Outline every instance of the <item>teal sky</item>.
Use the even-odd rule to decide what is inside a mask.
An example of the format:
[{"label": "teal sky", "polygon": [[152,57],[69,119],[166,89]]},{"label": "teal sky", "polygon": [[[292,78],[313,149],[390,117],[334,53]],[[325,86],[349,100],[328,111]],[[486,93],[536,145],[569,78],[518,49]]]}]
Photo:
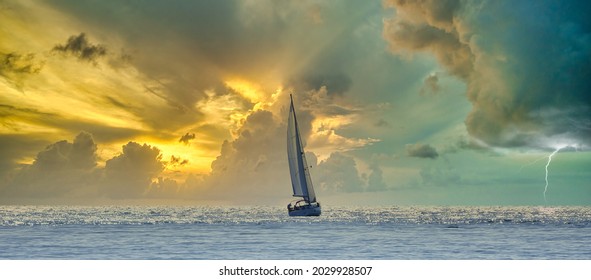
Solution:
[{"label": "teal sky", "polygon": [[[285,139],[289,94],[293,94],[318,199],[325,205],[591,205],[591,86],[591,21],[586,14],[590,6],[584,1],[407,1],[9,1],[0,1],[0,204],[36,203],[97,204],[107,203],[249,204],[285,205],[291,198]],[[549,155],[560,147],[548,168],[546,198],[546,167]]]}]

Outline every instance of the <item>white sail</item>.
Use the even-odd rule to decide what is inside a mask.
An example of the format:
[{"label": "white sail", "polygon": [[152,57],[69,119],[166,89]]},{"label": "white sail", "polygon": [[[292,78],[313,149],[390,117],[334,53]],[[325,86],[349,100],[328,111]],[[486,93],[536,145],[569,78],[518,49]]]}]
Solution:
[{"label": "white sail", "polygon": [[288,122],[287,139],[287,149],[290,172],[293,190],[293,195],[297,197],[303,197],[306,202],[311,203],[316,202],[316,197],[313,188],[302,144],[294,108],[293,101],[291,99]]}]

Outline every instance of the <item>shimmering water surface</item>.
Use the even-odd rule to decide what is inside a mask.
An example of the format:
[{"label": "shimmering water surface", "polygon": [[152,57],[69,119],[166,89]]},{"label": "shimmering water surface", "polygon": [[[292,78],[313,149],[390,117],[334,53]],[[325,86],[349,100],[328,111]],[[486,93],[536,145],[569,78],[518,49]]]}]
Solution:
[{"label": "shimmering water surface", "polygon": [[136,206],[132,207],[20,206],[0,206],[0,259],[591,259],[591,207],[393,207],[365,208],[325,207],[321,217],[288,217],[285,209],[274,207],[154,207]]}]

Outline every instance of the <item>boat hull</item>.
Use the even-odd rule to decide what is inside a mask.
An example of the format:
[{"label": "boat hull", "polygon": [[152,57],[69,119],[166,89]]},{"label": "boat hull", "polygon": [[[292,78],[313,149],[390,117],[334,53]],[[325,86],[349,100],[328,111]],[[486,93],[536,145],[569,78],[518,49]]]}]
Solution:
[{"label": "boat hull", "polygon": [[321,207],[317,205],[307,205],[296,208],[288,210],[289,217],[290,216],[320,216],[321,212]]}]

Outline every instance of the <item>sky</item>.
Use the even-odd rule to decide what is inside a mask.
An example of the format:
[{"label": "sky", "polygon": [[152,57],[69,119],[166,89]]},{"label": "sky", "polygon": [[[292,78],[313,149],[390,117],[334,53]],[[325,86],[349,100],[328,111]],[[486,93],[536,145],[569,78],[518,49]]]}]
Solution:
[{"label": "sky", "polygon": [[0,0],[0,204],[111,204],[126,203],[212,205],[283,205],[293,200],[286,154],[286,129],[290,93],[293,97],[317,198],[325,205],[591,205],[591,46],[591,21],[588,1],[464,1],[460,0],[424,1],[274,1],[268,0],[221,1],[128,1]]}]

